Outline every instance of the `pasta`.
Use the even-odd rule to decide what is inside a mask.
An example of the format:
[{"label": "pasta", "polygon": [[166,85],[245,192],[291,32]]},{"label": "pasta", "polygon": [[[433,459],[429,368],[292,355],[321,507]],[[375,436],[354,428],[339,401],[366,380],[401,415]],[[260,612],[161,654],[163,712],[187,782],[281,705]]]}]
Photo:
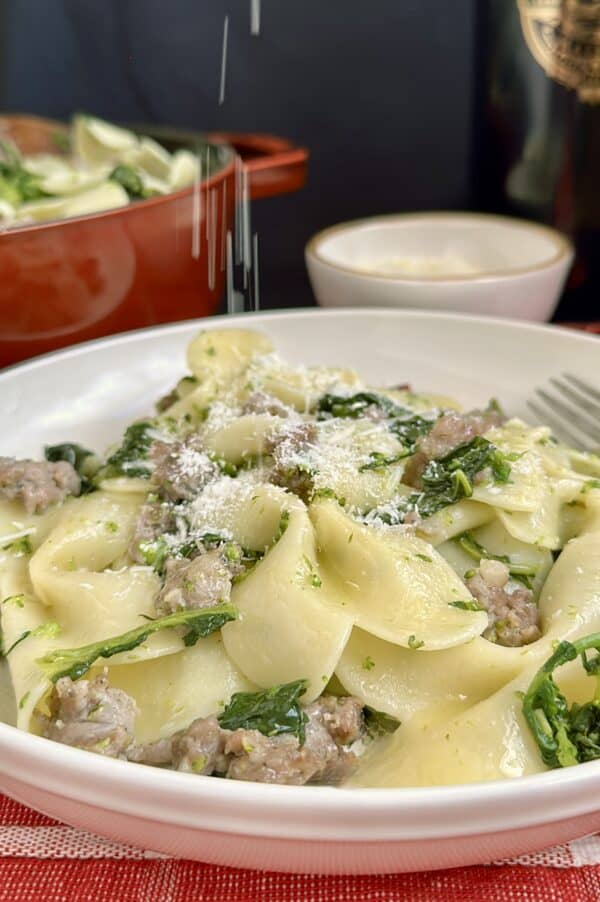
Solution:
[{"label": "pasta", "polygon": [[[600,458],[563,447],[547,429],[508,418],[494,401],[484,410],[463,412],[449,399],[398,388],[371,388],[349,369],[288,366],[266,336],[246,329],[201,331],[188,348],[189,373],[157,405],[157,413],[129,425],[121,441],[102,456],[70,442],[45,448],[45,461],[0,458],[0,610],[3,654],[10,670],[18,728],[97,753],[193,773],[281,783],[331,783],[358,787],[437,785],[509,778],[600,757],[600,719],[585,678],[600,672]],[[88,157],[101,166],[107,143],[160,180],[172,163],[151,143],[88,128],[77,136]]]},{"label": "pasta", "polygon": [[193,184],[199,173],[198,155],[182,147],[172,154],[150,137],[137,135],[130,131],[89,115],[79,114],[74,117],[68,134],[57,134],[57,153],[42,153],[21,156],[15,147],[4,144],[0,161],[0,223],[5,227],[65,218],[122,207],[133,201],[177,191]]}]

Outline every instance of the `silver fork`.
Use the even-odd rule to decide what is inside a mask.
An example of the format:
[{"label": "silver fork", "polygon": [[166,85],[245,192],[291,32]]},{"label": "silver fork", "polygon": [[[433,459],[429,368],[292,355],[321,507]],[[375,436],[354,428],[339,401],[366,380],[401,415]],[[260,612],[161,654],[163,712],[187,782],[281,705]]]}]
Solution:
[{"label": "silver fork", "polygon": [[529,407],[543,423],[550,424],[558,436],[580,450],[597,452],[600,448],[600,390],[576,376],[564,372],[560,378],[552,378],[548,381],[555,391],[554,395],[542,387],[535,389],[536,399],[526,401]]}]

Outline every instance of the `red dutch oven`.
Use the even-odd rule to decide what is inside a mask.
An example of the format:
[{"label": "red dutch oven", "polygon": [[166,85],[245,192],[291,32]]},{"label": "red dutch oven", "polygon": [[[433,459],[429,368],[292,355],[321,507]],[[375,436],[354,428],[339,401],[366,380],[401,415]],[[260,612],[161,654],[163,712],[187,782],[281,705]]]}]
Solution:
[{"label": "red dutch oven", "polygon": [[[0,237],[0,366],[56,348],[113,333],[161,323],[205,316],[215,311],[222,296],[225,282],[227,231],[233,231],[236,194],[236,153],[241,158],[248,177],[248,193],[251,200],[294,191],[304,186],[308,152],[279,137],[263,135],[222,133],[209,135],[141,125],[136,130],[155,138],[170,149],[180,146],[197,147],[210,163],[209,174],[197,188],[192,187],[109,211],[6,230]],[[27,116],[0,116],[0,132],[11,137],[23,153],[56,152],[56,132],[66,127],[51,120]]]}]

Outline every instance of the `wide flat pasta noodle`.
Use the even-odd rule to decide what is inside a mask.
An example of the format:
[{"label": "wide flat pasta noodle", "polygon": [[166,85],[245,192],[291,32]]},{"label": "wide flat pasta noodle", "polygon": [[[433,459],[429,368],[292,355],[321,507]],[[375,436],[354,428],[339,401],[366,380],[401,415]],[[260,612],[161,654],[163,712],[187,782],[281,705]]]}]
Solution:
[{"label": "wide flat pasta noodle", "polygon": [[208,716],[221,710],[234,692],[253,691],[256,687],[242,675],[225,652],[221,636],[217,634],[202,639],[194,646],[155,660],[128,665],[111,666],[110,671],[110,684],[125,691],[136,701],[139,711],[136,723],[136,738],[140,743],[150,742],[166,737],[188,726],[195,718]]},{"label": "wide flat pasta noodle", "polygon": [[[521,776],[546,770],[532,735],[522,715],[522,702],[518,693],[526,690],[538,668],[551,654],[555,640],[572,639],[600,630],[600,533],[594,532],[575,539],[566,546],[546,581],[540,601],[544,633],[541,639],[523,649],[510,650],[520,653],[523,668],[517,677],[497,692],[461,714],[441,723],[419,723],[414,731],[399,729],[389,741],[380,745],[363,762],[351,784],[363,786],[408,786],[465,783]],[[576,661],[564,667],[562,676],[566,681],[580,663]]]},{"label": "wide flat pasta noodle", "polygon": [[53,219],[82,215],[125,206],[129,204],[129,198],[124,188],[114,181],[105,181],[86,190],[60,198],[52,198],[32,201],[22,204],[19,210],[19,218],[23,220],[43,221]]},{"label": "wide flat pasta noodle", "polygon": [[277,417],[267,414],[248,414],[236,417],[219,428],[209,427],[203,432],[206,448],[217,456],[235,464],[240,464],[249,459],[259,457],[265,454],[267,450],[267,440],[277,429],[282,420]]},{"label": "wide flat pasta noodle", "polygon": [[522,668],[521,649],[505,648],[478,637],[465,644],[445,650],[421,653],[382,640],[359,629],[354,629],[337,667],[336,674],[346,691],[376,710],[385,712],[399,719],[403,727],[419,716],[428,723],[444,720],[489,696],[516,676]]},{"label": "wide flat pasta noodle", "polygon": [[491,521],[495,515],[494,510],[487,505],[469,500],[464,500],[449,506],[416,525],[416,531],[419,536],[435,546],[439,545],[466,531],[475,529]]},{"label": "wide flat pasta noodle", "polygon": [[361,384],[358,375],[351,369],[318,366],[310,367],[292,367],[282,362],[274,353],[263,358],[258,358],[248,370],[248,378],[253,387],[273,396],[302,413],[306,413],[313,410],[319,398],[325,393],[339,391],[346,392],[352,388],[357,389]]},{"label": "wide flat pasta noodle", "polygon": [[[334,671],[352,628],[352,616],[333,602],[325,584],[320,580],[314,531],[303,504],[280,490],[280,494],[271,494],[271,499],[280,498],[279,512],[287,511],[289,519],[283,534],[246,578],[232,588],[232,601],[240,614],[237,620],[224,626],[222,630],[226,650],[243,673],[256,684],[266,687],[301,678],[309,680],[306,699],[311,700],[320,694]],[[273,505],[268,506],[268,495],[246,503],[244,512],[235,517],[242,527],[242,538],[252,539],[250,547],[256,547],[257,536],[248,535],[251,520],[255,524],[262,519],[273,526]]]},{"label": "wide flat pasta noodle", "polygon": [[405,460],[390,464],[377,469],[364,469],[371,462],[373,453],[392,458],[403,451],[402,445],[383,423],[346,419],[333,419],[319,424],[316,450],[308,455],[308,464],[314,464],[313,484],[317,492],[325,490],[332,492],[350,508],[365,512],[384,503],[402,491],[401,483]]},{"label": "wide flat pasta noodle", "polygon": [[[77,647],[126,632],[143,625],[143,618],[155,617],[154,599],[160,587],[160,580],[150,567],[123,567],[111,569],[112,562],[122,560],[126,552],[140,503],[137,497],[97,492],[72,502],[66,507],[58,524],[31,559],[29,571],[33,591],[37,599],[51,610],[51,620],[58,622],[61,628],[60,647]],[[175,631],[168,630],[152,635],[143,646],[115,657],[112,663],[131,662],[179,651],[183,644]]]},{"label": "wide flat pasta noodle", "polygon": [[451,603],[471,599],[470,593],[445,561],[433,548],[418,537],[396,531],[376,531],[352,521],[334,502],[325,501],[311,505],[310,514],[316,530],[319,552],[319,564],[324,574],[335,586],[341,602],[354,618],[356,625],[378,637],[399,645],[436,650],[462,644],[480,634],[488,624],[485,612],[460,609]]},{"label": "wide flat pasta noodle", "polygon": [[[196,718],[220,712],[232,694],[306,678],[306,702],[338,688],[402,722],[395,735],[370,745],[350,785],[434,785],[501,779],[545,770],[538,749],[522,715],[520,696],[556,644],[600,629],[600,463],[557,443],[548,430],[514,420],[485,434],[511,466],[506,482],[485,470],[472,481],[473,493],[423,521],[411,514],[404,526],[389,526],[413,488],[403,483],[404,449],[384,411],[362,399],[349,411],[319,401],[326,392],[348,397],[367,388],[354,371],[330,367],[293,367],[281,361],[267,337],[252,330],[224,329],[202,331],[189,346],[191,372],[159,408],[156,436],[176,443],[163,475],[103,480],[99,491],[52,507],[42,515],[26,515],[20,503],[0,502],[0,616],[20,728],[42,732],[51,686],[36,660],[53,649],[72,648],[120,635],[156,616],[155,599],[163,583],[166,561],[218,548],[234,580],[231,593],[239,618],[191,647],[184,646],[182,629],[160,630],[134,649],[94,662],[89,677],[107,666],[110,685],[126,691],[138,705],[137,741],[146,742],[169,736]],[[463,579],[480,561],[476,543],[469,554],[456,540],[465,531],[492,556],[506,556],[511,567],[526,567],[538,605],[541,638],[523,647],[504,647],[482,638],[489,614],[477,609]],[[129,161],[144,185],[163,192],[198,167],[193,154],[171,156],[155,144],[101,122],[85,122],[81,132],[96,174],[109,175],[117,162]],[[375,389],[391,401],[431,419],[453,406],[449,399],[397,389]],[[133,565],[127,549],[143,504],[149,528],[157,527],[148,544],[156,568]],[[579,661],[562,668],[556,677],[571,702],[589,700],[593,688]],[[37,161],[43,179],[77,179],[77,165]],[[214,461],[195,486],[190,459],[200,445]],[[180,603],[195,587],[182,572]],[[469,494],[471,483],[456,478],[457,493]],[[65,197],[40,201],[55,211]],[[86,193],[74,190],[71,197],[79,204]]]},{"label": "wide flat pasta noodle", "polygon": [[12,557],[14,544],[25,538],[34,550],[38,547],[54,526],[69,502],[62,506],[52,506],[43,514],[27,514],[21,502],[2,500],[0,504],[0,571],[4,560]]},{"label": "wide flat pasta noodle", "polygon": [[117,156],[128,150],[136,147],[138,143],[138,138],[133,132],[92,116],[81,114],[74,118],[72,133],[73,150],[77,158],[91,166],[113,161]]},{"label": "wide flat pasta noodle", "polygon": [[228,389],[232,381],[241,375],[248,367],[254,357],[271,353],[273,349],[271,342],[264,334],[250,330],[236,329],[226,329],[201,331],[190,344],[187,351],[187,360],[189,368],[197,379],[202,382],[206,379],[212,379],[224,390]]}]

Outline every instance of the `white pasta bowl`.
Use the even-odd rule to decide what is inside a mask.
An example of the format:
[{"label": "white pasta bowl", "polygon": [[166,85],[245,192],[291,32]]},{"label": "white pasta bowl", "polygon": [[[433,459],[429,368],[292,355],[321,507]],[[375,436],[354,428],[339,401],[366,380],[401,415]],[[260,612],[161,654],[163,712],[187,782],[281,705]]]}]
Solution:
[{"label": "white pasta bowl", "polygon": [[[108,759],[19,731],[11,725],[11,697],[6,675],[0,667],[0,721],[0,756],[0,791],[67,823],[125,842],[177,856],[242,867],[326,873],[365,873],[442,868],[487,862],[532,851],[600,830],[600,761],[510,780],[453,786],[392,789],[347,789],[277,786],[230,781],[161,770]],[[264,329],[284,355],[294,362],[353,365],[375,384],[409,380],[417,387],[455,396],[467,405],[480,404],[497,395],[512,413],[523,415],[530,388],[565,367],[591,382],[597,373],[600,346],[595,338],[554,328],[473,317],[401,311],[307,311],[252,316],[251,325]],[[184,348],[199,326],[187,322],[106,339],[31,361],[0,374],[0,410],[5,426],[0,441],[0,454],[39,455],[43,444],[72,438],[99,448],[118,436],[124,424],[151,409],[152,402],[174,383],[184,367]],[[247,316],[203,321],[203,328],[248,324]]]},{"label": "white pasta bowl", "polygon": [[465,213],[417,213],[380,216],[336,225],[318,233],[307,244],[305,256],[313,291],[320,305],[337,307],[376,306],[453,311],[542,322],[551,319],[574,256],[572,246],[566,237],[553,229],[531,222],[499,216]]}]

